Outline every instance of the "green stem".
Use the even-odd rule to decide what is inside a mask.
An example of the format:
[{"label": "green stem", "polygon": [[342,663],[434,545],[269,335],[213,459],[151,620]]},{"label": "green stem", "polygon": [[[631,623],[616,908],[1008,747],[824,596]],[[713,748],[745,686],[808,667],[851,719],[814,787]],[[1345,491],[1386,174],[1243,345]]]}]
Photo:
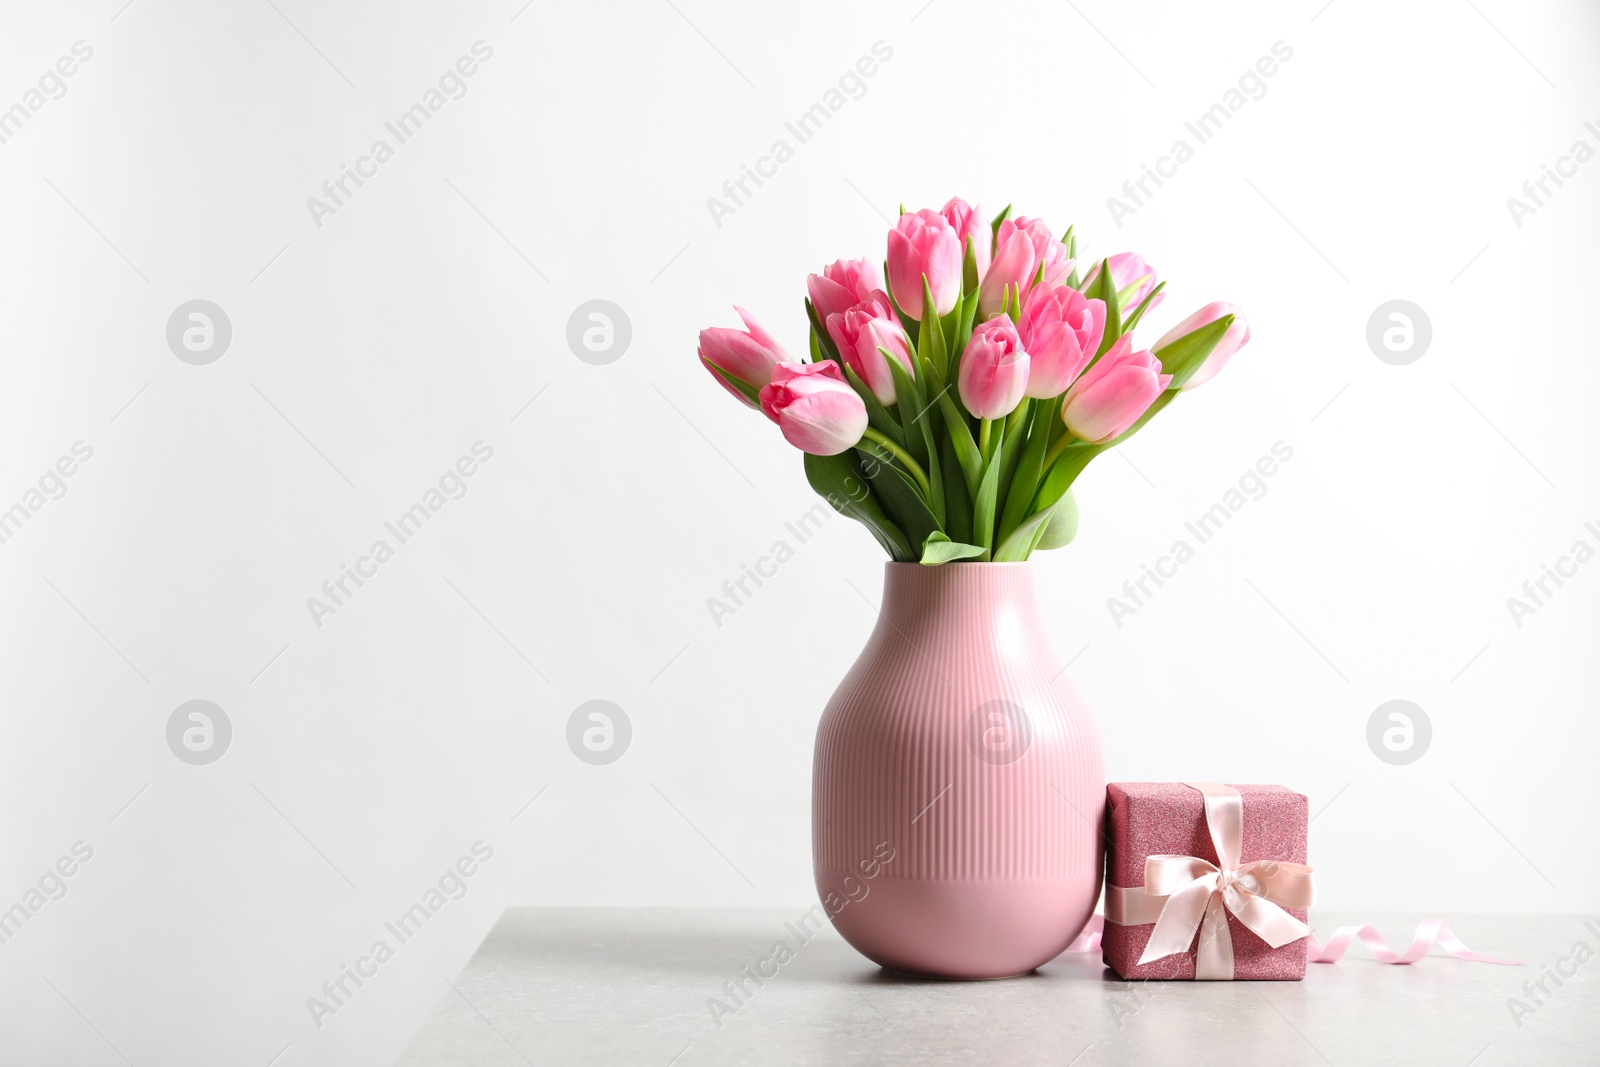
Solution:
[{"label": "green stem", "polygon": [[1078,438],[1069,432],[1061,437],[1048,451],[1043,462],[1042,471],[1047,473],[1067,447],[1078,442]]},{"label": "green stem", "polygon": [[869,426],[865,431],[864,438],[871,440],[877,444],[905,466],[914,478],[926,499],[931,500],[932,492],[928,476],[913,457],[888,437]]},{"label": "green stem", "polygon": [[1026,425],[1032,402],[1030,398],[1024,397],[1019,403],[1016,409],[1007,417],[1005,438],[1013,441]]},{"label": "green stem", "polygon": [[990,457],[991,451],[991,434],[992,420],[980,417],[979,446],[979,451],[986,465]]}]

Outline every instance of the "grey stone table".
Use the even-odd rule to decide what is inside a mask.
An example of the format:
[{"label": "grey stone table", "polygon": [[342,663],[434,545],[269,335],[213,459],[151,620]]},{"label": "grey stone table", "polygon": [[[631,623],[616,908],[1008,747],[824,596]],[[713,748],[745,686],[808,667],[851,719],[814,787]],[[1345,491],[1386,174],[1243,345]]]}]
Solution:
[{"label": "grey stone table", "polygon": [[[711,1064],[923,1065],[1260,1064],[1436,1064],[1481,1067],[1503,1064],[1600,1064],[1600,924],[1578,916],[1450,916],[1457,934],[1479,953],[1527,961],[1520,968],[1470,963],[1436,954],[1414,966],[1379,965],[1358,943],[1337,965],[1314,965],[1299,983],[1124,983],[1104,969],[1097,955],[1067,953],[1027,977],[974,983],[909,979],[886,972],[856,953],[827,926],[806,941],[796,934],[804,908],[787,911],[509,908],[398,1061],[404,1067],[478,1067],[607,1064],[684,1067]],[[1409,943],[1417,915],[1366,916],[1397,949]],[[1355,916],[1317,912],[1312,923],[1324,935]],[[759,969],[776,975],[757,985],[745,972]]]}]

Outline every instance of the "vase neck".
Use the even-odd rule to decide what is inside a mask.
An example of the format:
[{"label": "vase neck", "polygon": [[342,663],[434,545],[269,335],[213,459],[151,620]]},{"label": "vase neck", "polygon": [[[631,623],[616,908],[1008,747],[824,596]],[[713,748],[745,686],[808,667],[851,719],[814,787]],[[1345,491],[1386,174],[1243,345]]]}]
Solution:
[{"label": "vase neck", "polygon": [[1032,565],[1024,563],[957,563],[934,566],[898,563],[886,564],[882,614],[885,623],[904,633],[959,622],[962,626],[987,627],[1009,620],[1030,631],[1042,626]]}]

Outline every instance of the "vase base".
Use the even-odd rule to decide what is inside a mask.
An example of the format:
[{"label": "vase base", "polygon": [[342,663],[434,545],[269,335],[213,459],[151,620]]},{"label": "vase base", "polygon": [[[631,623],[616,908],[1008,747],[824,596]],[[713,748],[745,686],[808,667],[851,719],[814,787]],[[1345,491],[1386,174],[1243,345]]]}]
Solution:
[{"label": "vase base", "polygon": [[946,975],[920,973],[898,970],[884,965],[883,971],[896,977],[920,980],[947,982],[962,982],[1005,981],[1032,976],[1038,972],[1036,968],[1011,974],[988,977],[957,977]]},{"label": "vase base", "polygon": [[[967,880],[903,879],[881,876],[871,884],[870,894],[830,917],[835,928],[850,945],[889,972],[911,977],[950,980],[1000,980],[1025,976],[1062,953],[1077,936],[1093,912],[1099,889],[1097,872],[1075,877]],[[824,872],[822,884],[842,884],[843,873]]]}]

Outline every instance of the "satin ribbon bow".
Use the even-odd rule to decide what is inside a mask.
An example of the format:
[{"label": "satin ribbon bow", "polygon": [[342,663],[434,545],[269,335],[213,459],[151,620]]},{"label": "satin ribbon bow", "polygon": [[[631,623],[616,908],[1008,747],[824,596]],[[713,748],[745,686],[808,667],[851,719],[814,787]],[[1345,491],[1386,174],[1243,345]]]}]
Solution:
[{"label": "satin ribbon bow", "polygon": [[1156,855],[1147,856],[1143,894],[1149,905],[1161,904],[1153,932],[1138,962],[1143,964],[1174,954],[1186,953],[1199,929],[1195,977],[1199,980],[1232,980],[1234,973],[1233,945],[1225,913],[1229,913],[1274,949],[1309,935],[1309,927],[1286,912],[1283,907],[1309,908],[1315,900],[1311,867],[1268,859],[1239,864],[1243,815],[1242,796],[1232,787],[1216,783],[1184,783],[1204,794],[1205,817],[1220,866],[1194,856]]}]

